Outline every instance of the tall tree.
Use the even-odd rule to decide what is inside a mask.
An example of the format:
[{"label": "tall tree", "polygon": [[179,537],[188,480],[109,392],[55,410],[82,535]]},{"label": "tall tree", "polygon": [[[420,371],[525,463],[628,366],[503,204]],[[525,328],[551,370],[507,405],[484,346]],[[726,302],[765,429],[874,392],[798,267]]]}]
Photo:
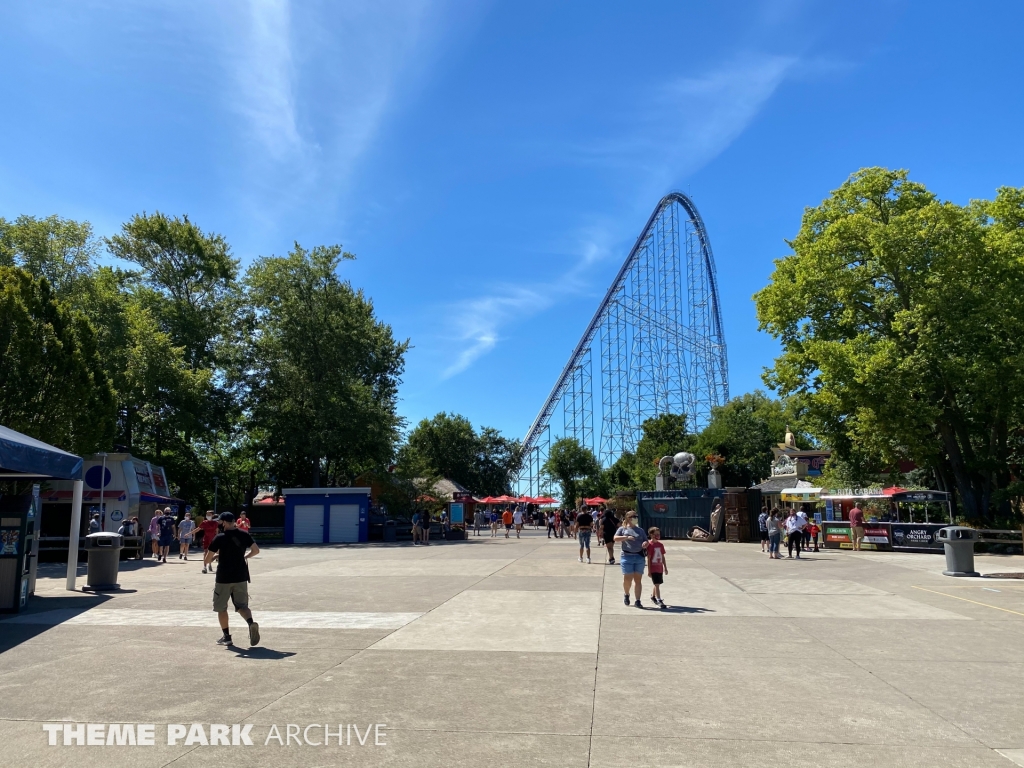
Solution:
[{"label": "tall tree", "polygon": [[113,392],[102,366],[93,329],[85,316],[56,301],[46,280],[17,267],[0,267],[0,380],[0,423],[72,452],[91,452],[108,446],[113,435],[115,414]]},{"label": "tall tree", "polygon": [[799,445],[810,447],[813,442],[809,435],[801,429],[802,417],[797,399],[772,399],[759,390],[732,399],[725,404],[713,409],[710,421],[697,437],[694,449],[699,461],[712,454],[721,455],[725,460],[720,468],[725,486],[749,486],[760,482],[768,477],[774,456],[771,449],[782,440],[788,426],[792,429]]},{"label": "tall tree", "polygon": [[246,272],[245,285],[251,308],[245,335],[250,339],[246,377],[251,426],[261,438],[260,453],[273,469],[278,482],[309,482],[319,485],[324,474],[332,482],[345,482],[365,470],[382,466],[393,459],[401,421],[396,411],[397,396],[407,343],[395,341],[390,326],[375,319],[372,302],[336,275],[342,260],[355,258],[337,246],[319,246],[307,251],[297,243],[288,257],[259,257]]},{"label": "tall tree", "polygon": [[803,392],[814,428],[842,458],[859,453],[870,455],[883,468],[905,457],[933,468],[940,487],[957,493],[968,517],[981,521],[992,519],[991,499],[1011,482],[1011,464],[1019,462],[1013,437],[1022,428],[1024,400],[1024,189],[999,189],[995,201],[976,202],[965,208],[942,201],[903,172],[871,167],[858,172],[818,206],[805,211],[800,232],[790,244],[794,253],[778,260],[770,284],[755,296],[760,326],[781,341],[783,351],[765,381],[783,393]]},{"label": "tall tree", "polygon": [[543,473],[562,486],[562,503],[569,506],[575,505],[582,483],[595,480],[601,475],[601,466],[593,451],[582,445],[573,437],[563,437],[553,442],[550,447],[548,457],[541,469]]},{"label": "tall tree", "polygon": [[182,347],[192,370],[216,366],[216,344],[226,330],[235,305],[232,301],[239,264],[231,255],[229,246],[221,235],[204,232],[186,216],[173,218],[158,212],[137,215],[123,225],[121,233],[105,240],[112,254],[140,267],[139,279],[152,293],[149,298],[152,308],[176,346]]}]

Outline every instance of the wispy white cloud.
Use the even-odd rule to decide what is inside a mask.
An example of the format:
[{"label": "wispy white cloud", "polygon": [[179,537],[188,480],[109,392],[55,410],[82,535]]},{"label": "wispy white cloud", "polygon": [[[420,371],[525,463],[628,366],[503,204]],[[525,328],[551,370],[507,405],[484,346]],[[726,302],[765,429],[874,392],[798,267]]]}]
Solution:
[{"label": "wispy white cloud", "polygon": [[698,170],[719,155],[742,134],[798,63],[796,56],[758,55],[748,53],[696,76],[686,76],[665,80],[648,89],[638,89],[631,101],[617,104],[617,112],[624,119],[604,126],[603,134],[577,144],[575,156],[585,161],[633,171],[633,179],[644,191],[653,186],[662,188]]},{"label": "wispy white cloud", "polygon": [[229,77],[228,105],[240,117],[240,154],[245,158],[243,176],[256,205],[285,206],[317,199],[331,203],[348,189],[358,162],[373,143],[390,111],[397,109],[400,96],[426,71],[430,53],[444,33],[445,3],[433,4],[425,0],[347,0],[343,3],[292,4],[289,0],[242,0],[233,13],[238,31],[226,48]]},{"label": "wispy white cloud", "polygon": [[484,298],[468,300],[458,309],[457,340],[462,349],[455,360],[443,372],[441,378],[447,379],[466,370],[480,357],[493,349],[499,340],[500,329],[511,321],[519,320],[545,310],[553,303],[550,292],[544,292],[534,289],[511,286],[498,286]]}]

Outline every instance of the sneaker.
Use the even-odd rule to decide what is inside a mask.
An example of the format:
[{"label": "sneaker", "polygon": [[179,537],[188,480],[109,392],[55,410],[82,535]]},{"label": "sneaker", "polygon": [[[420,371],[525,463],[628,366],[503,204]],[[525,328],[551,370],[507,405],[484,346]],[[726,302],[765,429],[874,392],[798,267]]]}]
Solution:
[{"label": "sneaker", "polygon": [[178,557],[180,558],[178,559],[183,559],[183,554],[179,553]]},{"label": "sneaker", "polygon": [[207,568],[204,566],[202,570],[202,573],[205,574],[207,573]]},{"label": "sneaker", "polygon": [[216,642],[220,645],[229,646],[234,645],[230,636],[221,636]]},{"label": "sneaker", "polygon": [[660,600],[659,605],[662,610],[667,610],[668,607],[667,606],[664,602],[665,601],[661,601]]},{"label": "sneaker", "polygon": [[625,595],[624,596],[624,605],[629,606],[630,604],[630,599],[628,594],[627,594]]},{"label": "sneaker", "polygon": [[588,564],[591,564],[591,558],[588,557],[586,560],[587,565]]},{"label": "sneaker", "polygon": [[578,559],[578,562],[583,563],[583,558],[581,555]]},{"label": "sneaker", "polygon": [[610,558],[608,562],[609,565],[613,565],[617,563],[616,562],[614,558]]},{"label": "sneaker", "polygon": [[259,644],[260,638],[259,627],[258,623],[254,622],[248,626],[250,645],[255,646]]},{"label": "sneaker", "polygon": [[643,606],[640,600],[639,599],[634,602],[634,606],[638,608],[643,608]]}]

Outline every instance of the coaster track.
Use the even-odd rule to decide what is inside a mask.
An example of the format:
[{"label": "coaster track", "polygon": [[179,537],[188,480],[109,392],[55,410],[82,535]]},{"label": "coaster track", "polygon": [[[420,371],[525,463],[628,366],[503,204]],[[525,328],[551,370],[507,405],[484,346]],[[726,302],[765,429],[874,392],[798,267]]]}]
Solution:
[{"label": "coaster track", "polygon": [[[640,234],[523,440],[523,466],[517,481],[520,492],[534,494],[550,490],[541,472],[552,439],[551,422],[560,409],[564,417],[560,436],[571,436],[594,451],[607,467],[624,452],[635,450],[644,420],[665,413],[686,413],[689,430],[703,429],[709,419],[712,407],[726,403],[729,395],[727,357],[714,260],[706,228],[692,200],[676,191],[661,199]],[[593,357],[599,357],[600,427],[595,435],[593,395]]]}]

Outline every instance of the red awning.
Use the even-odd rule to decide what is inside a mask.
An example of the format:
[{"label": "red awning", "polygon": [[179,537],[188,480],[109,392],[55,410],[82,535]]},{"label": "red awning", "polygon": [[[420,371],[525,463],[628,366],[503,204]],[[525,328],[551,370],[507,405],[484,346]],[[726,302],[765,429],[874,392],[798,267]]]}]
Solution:
[{"label": "red awning", "polygon": [[585,499],[584,503],[589,506],[597,506],[603,503],[607,502],[607,499],[597,496]]},{"label": "red awning", "polygon": [[904,488],[896,486],[891,486],[893,487],[883,488],[882,493],[885,496],[892,496],[898,493],[902,493],[906,491]]}]

